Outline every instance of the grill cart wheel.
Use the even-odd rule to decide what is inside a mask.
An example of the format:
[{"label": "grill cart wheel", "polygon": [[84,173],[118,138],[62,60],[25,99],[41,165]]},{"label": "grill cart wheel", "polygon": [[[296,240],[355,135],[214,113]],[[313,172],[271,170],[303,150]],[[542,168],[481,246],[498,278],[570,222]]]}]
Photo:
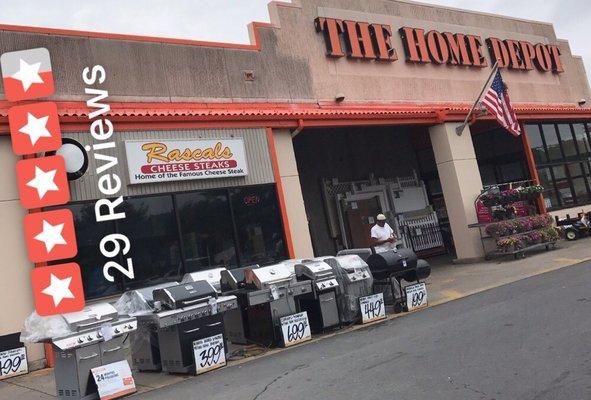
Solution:
[{"label": "grill cart wheel", "polygon": [[573,229],[569,229],[565,231],[565,236],[567,240],[572,241],[578,239],[578,235],[579,236],[577,231]]}]

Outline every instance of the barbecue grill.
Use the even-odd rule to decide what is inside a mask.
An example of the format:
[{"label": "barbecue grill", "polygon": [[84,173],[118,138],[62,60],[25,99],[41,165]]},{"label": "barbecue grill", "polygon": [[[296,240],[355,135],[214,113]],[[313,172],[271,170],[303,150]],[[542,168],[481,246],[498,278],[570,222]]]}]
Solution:
[{"label": "barbecue grill", "polygon": [[419,283],[421,279],[425,279],[430,275],[431,269],[429,264],[424,260],[419,260],[414,252],[409,249],[400,249],[396,251],[390,250],[370,255],[366,260],[376,280],[374,283],[377,286],[385,286],[390,288],[394,305],[394,312],[401,312],[404,308],[406,300],[402,284],[402,280]]},{"label": "barbecue grill", "polygon": [[86,306],[82,311],[61,315],[72,333],[61,337],[53,338],[51,342],[55,357],[55,376],[57,398],[71,400],[78,399],[98,399],[98,392],[90,371],[93,368],[119,361],[125,360],[129,345],[128,334],[137,329],[137,320],[132,317],[118,317],[117,310],[108,303],[104,302]]},{"label": "barbecue grill", "polygon": [[137,330],[130,335],[131,343],[132,363],[134,367],[141,371],[161,371],[160,345],[158,338],[158,326],[154,315],[155,309],[153,295],[153,291],[157,289],[178,285],[178,282],[170,282],[136,290],[132,290],[124,293],[115,305],[120,314],[128,314],[136,317],[138,324]]},{"label": "barbecue grill", "polygon": [[328,264],[322,261],[316,261],[310,260],[295,264],[295,272],[298,280],[309,280],[312,284],[312,292],[300,297],[300,302],[301,310],[307,312],[312,332],[321,332],[328,328],[339,325],[339,315],[337,301],[337,291],[339,287],[334,271]]},{"label": "barbecue grill", "polygon": [[341,322],[347,324],[355,322],[361,318],[359,303],[359,298],[372,294],[373,277],[367,264],[361,257],[355,254],[348,254],[344,255],[338,255],[335,257],[328,257],[321,259],[331,266],[336,276],[337,281],[339,285],[339,289],[337,298]]},{"label": "barbecue grill", "polygon": [[278,264],[265,267],[254,266],[224,271],[221,272],[221,287],[223,291],[229,290],[238,296],[242,313],[244,332],[243,337],[236,337],[238,343],[249,341],[267,346],[281,341],[281,336],[278,328],[281,317],[297,313],[299,310],[298,297],[312,292],[310,281],[298,282],[290,268],[282,264]]},{"label": "barbecue grill", "polygon": [[193,350],[193,341],[221,334],[225,337],[223,318],[223,313],[238,307],[236,296],[219,296],[213,286],[204,280],[196,282],[188,282],[154,290],[153,297],[155,311],[152,315],[154,323],[157,327],[158,340],[160,348],[160,356],[163,370],[172,373],[195,373],[195,364]]}]

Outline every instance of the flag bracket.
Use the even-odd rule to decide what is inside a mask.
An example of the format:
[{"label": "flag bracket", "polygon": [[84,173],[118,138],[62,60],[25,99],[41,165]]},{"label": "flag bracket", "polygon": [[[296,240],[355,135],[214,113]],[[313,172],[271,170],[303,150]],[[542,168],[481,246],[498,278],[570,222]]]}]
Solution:
[{"label": "flag bracket", "polygon": [[491,72],[475,102],[473,104],[470,110],[462,124],[455,128],[456,134],[459,136],[461,136],[465,128],[468,123],[468,121],[473,112],[489,84],[491,79],[497,71],[498,67],[498,59],[493,66]]}]

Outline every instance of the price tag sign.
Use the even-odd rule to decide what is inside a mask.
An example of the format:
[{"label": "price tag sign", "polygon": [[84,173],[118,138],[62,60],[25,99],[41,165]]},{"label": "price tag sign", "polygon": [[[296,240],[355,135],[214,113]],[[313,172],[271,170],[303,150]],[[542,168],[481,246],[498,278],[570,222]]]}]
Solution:
[{"label": "price tag sign", "polygon": [[194,355],[196,367],[196,374],[198,375],[214,369],[222,367],[226,365],[225,350],[224,342],[222,334],[218,334],[210,337],[194,341],[193,344]]},{"label": "price tag sign", "polygon": [[126,359],[125,360],[93,368],[91,370],[92,375],[97,385],[99,395],[100,399],[115,399],[133,393],[137,391],[130,367]]},{"label": "price tag sign", "polygon": [[0,352],[0,380],[10,377],[14,376],[28,373],[27,355],[25,346],[20,348],[12,349]]},{"label": "price tag sign", "polygon": [[305,311],[300,313],[294,314],[280,318],[284,347],[288,347],[311,339],[311,333],[307,313]]},{"label": "price tag sign", "polygon": [[408,311],[422,308],[428,306],[427,291],[425,283],[421,283],[413,285],[405,287],[406,295],[406,299]]},{"label": "price tag sign", "polygon": [[382,292],[372,295],[359,298],[360,309],[362,317],[362,324],[371,322],[382,319],[386,318],[384,301]]}]

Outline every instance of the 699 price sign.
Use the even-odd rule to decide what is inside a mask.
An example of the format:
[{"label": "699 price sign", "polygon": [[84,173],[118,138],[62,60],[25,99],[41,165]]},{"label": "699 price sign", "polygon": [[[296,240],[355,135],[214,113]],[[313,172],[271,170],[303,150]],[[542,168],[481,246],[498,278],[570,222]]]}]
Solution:
[{"label": "699 price sign", "polygon": [[28,373],[26,350],[24,347],[21,347],[0,352],[0,380],[13,376],[24,374]]},{"label": "699 price sign", "polygon": [[222,333],[211,337],[210,337],[194,341],[193,344],[194,354],[196,366],[196,374],[198,375],[214,369],[222,367],[226,365],[225,350],[224,342]]},{"label": "699 price sign", "polygon": [[307,312],[303,312],[294,314],[280,318],[284,347],[288,347],[311,339],[311,332]]},{"label": "699 price sign", "polygon": [[362,318],[362,324],[386,318],[385,312],[385,308],[384,301],[382,292],[372,295],[359,298],[360,309]]}]

